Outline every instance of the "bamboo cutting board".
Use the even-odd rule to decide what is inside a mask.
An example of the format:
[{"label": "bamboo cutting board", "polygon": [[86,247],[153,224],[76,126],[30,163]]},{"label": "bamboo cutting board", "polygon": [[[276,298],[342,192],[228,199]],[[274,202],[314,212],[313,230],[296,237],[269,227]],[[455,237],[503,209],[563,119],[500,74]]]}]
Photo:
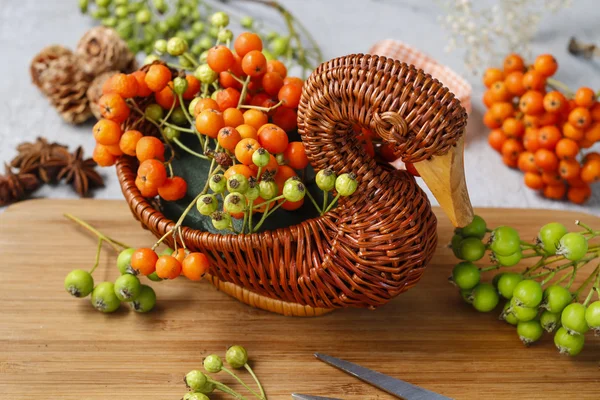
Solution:
[{"label": "bamboo cutting board", "polygon": [[[439,249],[419,285],[378,310],[342,310],[314,319],[289,318],[251,308],[215,290],[208,283],[193,283],[186,280],[152,283],[158,295],[157,309],[147,315],[135,314],[124,307],[110,316],[93,311],[88,299],[72,299],[63,289],[63,277],[74,268],[88,269],[93,263],[96,239],[61,216],[68,211],[133,247],[153,243],[151,234],[141,229],[123,201],[77,200],[39,200],[20,203],[0,214],[0,399],[11,400],[30,398],[75,400],[96,399],[180,399],[185,392],[182,378],[187,371],[201,366],[202,357],[212,353],[223,355],[227,346],[238,343],[247,347],[254,369],[262,380],[270,399],[289,399],[292,392],[352,399],[392,399],[390,396],[313,359],[312,354],[317,351],[350,360],[456,399],[600,399],[600,340],[588,334],[585,350],[576,358],[561,357],[554,348],[551,334],[527,350],[518,340],[515,328],[496,320],[497,313],[480,314],[462,302],[456,290],[445,281],[456,261],[445,246],[453,230],[439,209]],[[579,213],[535,210],[482,209],[477,211],[493,226],[508,224],[518,229],[525,238],[533,237],[541,225],[553,220],[569,224],[579,218],[598,228],[600,218]],[[116,254],[108,248],[102,252],[100,268],[94,273],[96,282],[117,277]],[[226,384],[232,381],[224,376],[219,376]]]}]

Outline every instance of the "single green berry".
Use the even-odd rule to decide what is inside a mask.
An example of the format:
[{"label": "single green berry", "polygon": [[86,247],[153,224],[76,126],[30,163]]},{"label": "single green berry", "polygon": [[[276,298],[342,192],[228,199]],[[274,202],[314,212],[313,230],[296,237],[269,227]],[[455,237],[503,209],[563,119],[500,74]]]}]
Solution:
[{"label": "single green berry", "polygon": [[154,307],[156,303],[156,295],[153,289],[149,286],[145,285],[141,285],[140,293],[135,300],[130,303],[133,310],[137,312],[144,313],[151,311]]},{"label": "single green berry", "polygon": [[522,275],[516,273],[508,272],[506,273],[502,273],[498,280],[497,286],[499,294],[506,299],[512,299],[515,287],[520,283],[523,279]]},{"label": "single green berry", "polygon": [[146,8],[143,8],[136,13],[136,21],[141,24],[146,24],[150,22],[152,18],[152,14],[150,10]]},{"label": "single green berry", "polygon": [[515,229],[507,226],[502,226],[493,230],[491,234],[491,250],[497,255],[504,256],[508,256],[520,250],[520,237]]},{"label": "single green berry", "polygon": [[155,8],[160,14],[164,14],[168,9],[168,6],[165,0],[153,0],[153,4]]},{"label": "single green berry", "polygon": [[206,371],[212,373],[216,373],[220,372],[223,366],[223,363],[221,359],[218,355],[213,354],[206,357],[203,362],[203,365]]},{"label": "single green berry", "polygon": [[260,181],[259,186],[260,197],[261,197],[265,200],[270,200],[277,196],[279,190],[277,184],[272,180],[262,180],[264,181]]},{"label": "single green berry", "polygon": [[194,75],[201,83],[206,84],[211,84],[217,80],[218,76],[216,72],[212,70],[208,64],[203,64],[198,67],[194,73]]},{"label": "single green berry", "polygon": [[461,243],[464,238],[459,234],[454,234],[451,240],[450,246],[452,250],[455,257],[462,260],[462,256],[460,252],[460,245]]},{"label": "single green berry", "polygon": [[358,187],[358,182],[355,175],[351,173],[344,173],[336,178],[335,183],[335,188],[339,195],[344,197],[352,195],[356,191]]},{"label": "single green berry", "polygon": [[252,155],[252,161],[255,165],[259,167],[263,167],[267,166],[270,160],[270,154],[267,150],[263,148],[258,148]]},{"label": "single green berry", "polygon": [[258,185],[254,184],[252,187],[252,184],[244,194],[247,200],[249,201],[253,201],[260,197],[260,191]]},{"label": "single green berry", "polygon": [[579,303],[572,303],[567,306],[563,309],[561,316],[561,323],[564,328],[571,334],[578,334],[582,335],[586,333],[589,329],[585,316],[586,312],[586,308],[583,304]]},{"label": "single green berry", "polygon": [[499,297],[493,285],[486,283],[480,283],[473,289],[472,296],[473,306],[477,311],[484,312],[488,312],[493,310],[497,305],[499,301]]},{"label": "single green berry", "polygon": [[205,24],[201,21],[195,21],[192,25],[191,27],[192,31],[196,34],[200,34],[201,33],[205,30]]},{"label": "single green berry", "polygon": [[112,28],[116,26],[118,22],[117,18],[113,16],[108,16],[110,17],[105,18],[101,21],[104,26]]},{"label": "single green berry", "polygon": [[529,321],[534,319],[537,317],[539,310],[536,306],[532,308],[523,306],[518,304],[514,297],[510,300],[510,309],[513,315],[520,321]]},{"label": "single green berry", "polygon": [[244,175],[240,174],[232,174],[227,181],[226,187],[229,192],[236,192],[244,194],[248,190],[249,186],[248,179]]},{"label": "single green berry", "polygon": [[194,100],[193,98],[189,104],[188,109],[189,114],[193,116],[194,114],[195,108],[197,104],[202,98],[200,97],[195,97]]},{"label": "single green berry", "polygon": [[[208,396],[207,397],[204,393],[198,392],[191,392],[185,394],[182,400],[210,400]],[[214,389],[214,384],[210,383],[209,384],[209,385],[213,385],[213,391]]]},{"label": "single green berry", "polygon": [[120,37],[125,40],[129,39],[133,36],[134,30],[133,24],[128,20],[122,20],[116,25],[115,30]]},{"label": "single green berry", "polygon": [[271,41],[270,40],[269,46],[274,55],[277,57],[284,55],[287,51],[289,44],[289,38],[287,37],[279,36],[281,37],[277,37]]},{"label": "single green berry", "polygon": [[231,30],[227,29],[224,29],[220,30],[217,36],[217,40],[220,42],[227,43],[225,42],[231,41],[233,37],[233,33]]},{"label": "single green berry", "polygon": [[464,260],[469,261],[477,261],[481,259],[485,255],[486,247],[480,239],[473,237],[469,237],[462,240],[460,244],[459,252]]},{"label": "single green berry", "polygon": [[206,50],[210,49],[213,45],[213,42],[211,38],[207,36],[204,36],[199,39],[198,43]]},{"label": "single green berry", "polygon": [[194,391],[198,391],[204,388],[208,381],[208,377],[204,373],[199,370],[192,370],[185,375],[184,381],[186,385],[190,390]]},{"label": "single green berry", "polygon": [[579,354],[582,350],[584,346],[585,340],[584,335],[573,335],[568,332],[564,327],[560,327],[557,331],[554,337],[554,341],[555,345],[561,354],[567,354],[571,356],[575,356]]},{"label": "single green berry", "polygon": [[585,318],[587,325],[588,323],[589,328],[593,330],[596,336],[600,336],[600,301],[596,301],[588,305],[585,314]]},{"label": "single green berry", "polygon": [[560,321],[561,317],[560,313],[553,313],[547,310],[542,312],[540,318],[540,322],[544,330],[550,333],[554,332],[561,325]]},{"label": "single green berry", "polygon": [[542,337],[544,330],[539,321],[535,320],[529,321],[519,321],[517,325],[517,332],[522,342],[527,346],[528,346],[540,339]]},{"label": "single green berry", "polygon": [[471,262],[466,261],[460,263],[456,265],[452,271],[452,274],[449,280],[456,284],[459,288],[465,290],[474,288],[480,282],[481,274],[479,268]]},{"label": "single green berry", "polygon": [[156,26],[157,30],[160,34],[164,36],[169,32],[170,28],[168,22],[165,20],[161,20],[160,22],[159,20]]},{"label": "single green berry", "polygon": [[222,91],[220,88],[219,90],[215,90],[211,95],[210,98],[216,101],[217,98]]},{"label": "single green berry", "polygon": [[180,131],[170,126],[168,126],[163,128],[163,132],[166,138],[170,141],[177,139],[180,137]]},{"label": "single green berry", "polygon": [[172,111],[170,119],[171,123],[172,122],[178,126],[183,126],[189,123],[186,115],[182,108],[177,108]]},{"label": "single green berry", "polygon": [[116,7],[114,12],[116,17],[122,19],[126,18],[128,16],[129,12],[128,8],[127,7],[122,5],[123,6],[118,6]]},{"label": "single green berry", "polygon": [[194,68],[194,66],[193,62],[186,57],[184,56],[180,56],[179,58],[178,56],[178,61],[182,68],[186,70],[190,70]]},{"label": "single green berry", "polygon": [[228,229],[231,227],[231,218],[230,214],[225,212],[215,211],[215,212],[211,214],[211,217],[212,223],[215,229],[219,230],[223,230]]},{"label": "single green berry", "polygon": [[94,281],[92,276],[88,271],[77,269],[70,272],[66,277],[64,282],[64,286],[67,291],[73,296],[79,298],[88,296],[94,288]]},{"label": "single green berry", "polygon": [[305,197],[306,193],[306,189],[305,185],[301,182],[297,180],[293,177],[288,179],[285,183],[283,187],[283,191],[282,193],[285,199],[291,202],[296,202],[301,200]]},{"label": "single green berry", "polygon": [[160,55],[164,54],[167,50],[167,41],[163,39],[158,39],[154,44],[154,48],[156,52]]},{"label": "single green berry", "polygon": [[285,165],[286,163],[286,162],[284,154],[280,153],[275,155],[276,163],[277,161],[278,165]]},{"label": "single green berry", "polygon": [[176,14],[172,14],[165,19],[165,21],[168,25],[170,30],[178,30],[181,25],[181,18],[180,16]]},{"label": "single green berry", "polygon": [[474,237],[479,239],[483,239],[487,231],[487,228],[485,220],[479,216],[475,215],[471,223],[461,229],[461,235],[464,237]]},{"label": "single green berry", "polygon": [[188,44],[186,40],[182,38],[178,37],[173,37],[168,40],[167,45],[167,51],[169,55],[174,56],[180,56],[184,54],[188,49]]},{"label": "single green berry", "polygon": [[79,0],[78,3],[81,13],[87,13],[89,6],[89,0]]},{"label": "single green berry", "polygon": [[511,308],[510,307],[510,302],[506,302],[500,315],[499,319],[503,320],[509,324],[512,325],[516,326],[517,325],[519,321],[513,313]]},{"label": "single green berry", "polygon": [[498,288],[498,283],[500,279],[504,273],[502,272],[495,274],[493,278],[492,279],[492,283],[494,286],[494,287]]},{"label": "single green berry", "polygon": [[508,256],[504,256],[495,254],[493,254],[493,259],[500,265],[506,267],[508,267],[516,265],[522,260],[523,255],[521,250],[518,251]]},{"label": "single green berry", "polygon": [[551,255],[555,254],[560,240],[564,235],[568,232],[566,227],[560,223],[553,222],[545,225],[539,231],[537,240],[541,245],[546,252]]},{"label": "single green berry", "polygon": [[560,314],[566,306],[572,303],[573,297],[569,290],[562,286],[558,285],[552,285],[545,289],[543,296],[543,299],[541,307],[546,309],[551,312]]},{"label": "single green berry", "polygon": [[236,192],[232,192],[225,197],[224,202],[224,210],[230,213],[238,213],[243,212],[246,206],[246,200],[243,194]]},{"label": "single green berry", "polygon": [[536,281],[529,279],[520,281],[515,287],[513,293],[513,297],[516,301],[516,305],[520,305],[525,307],[534,308],[539,306],[542,300],[543,296],[543,291],[541,285]]},{"label": "single green berry", "polygon": [[315,178],[317,186],[323,191],[328,192],[332,190],[335,186],[336,180],[336,175],[332,169],[328,168],[321,170],[317,173]]},{"label": "single green berry", "polygon": [[208,216],[217,210],[218,206],[218,201],[216,197],[212,194],[206,194],[199,197],[196,203],[196,207],[200,214]]},{"label": "single green berry", "polygon": [[588,250],[588,242],[586,238],[581,234],[572,232],[566,234],[560,239],[556,254],[563,255],[567,259],[571,261],[577,261],[584,257]]},{"label": "single green berry", "polygon": [[121,274],[135,274],[135,270],[131,266],[131,258],[136,249],[134,248],[129,248],[122,250],[119,254],[117,258],[117,267]]},{"label": "single green berry", "polygon": [[173,89],[175,93],[179,95],[183,95],[187,89],[188,87],[188,83],[186,79],[181,77],[176,77],[173,82]]},{"label": "single green berry", "polygon": [[96,5],[99,7],[107,7],[111,4],[111,0],[95,0]]},{"label": "single green berry", "polygon": [[268,41],[271,41],[280,36],[278,32],[276,31],[270,31],[265,35],[265,39]]},{"label": "single green berry", "polygon": [[226,184],[227,182],[223,174],[216,174],[212,176],[211,177],[209,181],[209,188],[215,193],[220,194],[218,193],[223,193],[226,189]]},{"label": "single green berry", "polygon": [[162,119],[164,111],[163,110],[161,106],[157,104],[151,104],[146,107],[145,112],[145,117],[151,120],[156,122]]},{"label": "single green berry", "polygon": [[95,19],[100,20],[109,16],[110,15],[110,11],[107,8],[103,7],[98,7],[89,14]]},{"label": "single green berry", "polygon": [[159,277],[156,271],[149,275],[147,275],[147,277],[148,279],[155,282],[159,282],[163,280],[163,279]]},{"label": "single green berry", "polygon": [[215,27],[223,28],[229,25],[229,16],[227,13],[220,11],[222,12],[217,12],[213,14],[210,18],[210,23]]},{"label": "single green berry", "polygon": [[235,345],[228,348],[227,352],[225,357],[227,362],[232,368],[237,369],[244,367],[248,360],[248,356],[247,352],[245,348],[239,345]]},{"label": "single green berry", "polygon": [[114,291],[114,284],[111,282],[102,282],[95,287],[91,293],[91,302],[94,307],[98,310],[105,313],[110,313],[116,311],[120,305],[120,301],[117,297]]},{"label": "single green berry", "polygon": [[243,16],[240,20],[240,24],[243,28],[247,29],[251,29],[252,28],[254,23],[254,19],[252,17],[248,16]]},{"label": "single green berry", "polygon": [[120,301],[125,302],[132,301],[138,296],[141,289],[141,284],[137,276],[130,274],[125,274],[120,276],[115,280],[114,285],[114,290],[117,297]]},{"label": "single green berry", "polygon": [[207,60],[209,51],[207,50],[206,50],[202,52],[198,58],[199,62],[202,64],[208,63],[207,62]]},{"label": "single green berry", "polygon": [[145,57],[143,64],[144,65],[148,65],[153,63],[156,61],[161,60],[159,59],[161,58],[154,54],[149,54],[149,55]]}]

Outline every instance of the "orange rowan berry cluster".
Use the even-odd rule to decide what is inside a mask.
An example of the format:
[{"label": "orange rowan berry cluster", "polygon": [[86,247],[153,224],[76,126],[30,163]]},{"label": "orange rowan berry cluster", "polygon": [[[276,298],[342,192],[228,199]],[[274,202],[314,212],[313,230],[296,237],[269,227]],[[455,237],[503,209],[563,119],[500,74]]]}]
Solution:
[{"label": "orange rowan berry cluster", "polygon": [[567,197],[569,201],[579,204],[586,202],[592,193],[590,184],[600,181],[600,154],[587,150],[600,140],[600,104],[594,91],[586,87],[579,88],[574,94],[568,96],[555,89],[564,85],[551,78],[558,70],[558,63],[552,55],[546,54],[538,56],[532,65],[527,66],[521,56],[511,53],[504,61],[503,68],[489,68],[484,72],[483,81],[487,89],[482,100],[488,109],[483,118],[485,125],[491,129],[488,139],[490,146],[500,153],[506,165],[524,171],[524,182],[529,188],[540,191],[547,198],[560,200]]}]

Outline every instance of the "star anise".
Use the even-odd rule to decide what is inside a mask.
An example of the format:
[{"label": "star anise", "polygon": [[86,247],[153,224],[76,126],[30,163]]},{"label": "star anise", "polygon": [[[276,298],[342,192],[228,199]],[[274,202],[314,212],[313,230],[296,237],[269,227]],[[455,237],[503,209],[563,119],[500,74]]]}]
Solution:
[{"label": "star anise", "polygon": [[40,184],[39,179],[34,174],[21,172],[17,173],[13,172],[9,164],[5,164],[5,175],[0,175],[0,207],[22,199],[31,192],[38,188]]},{"label": "star anise", "polygon": [[22,172],[36,174],[43,182],[48,183],[56,180],[58,173],[65,165],[69,154],[66,146],[56,143],[50,143],[44,138],[38,137],[34,143],[25,142],[17,146],[18,155],[11,161],[12,168],[20,168]]},{"label": "star anise", "polygon": [[81,146],[76,149],[74,153],[70,154],[66,164],[57,175],[59,180],[64,178],[66,182],[71,184],[77,193],[82,197],[87,196],[89,189],[93,187],[103,186],[104,184],[102,177],[95,171],[96,163],[90,158],[84,159],[83,149]]}]

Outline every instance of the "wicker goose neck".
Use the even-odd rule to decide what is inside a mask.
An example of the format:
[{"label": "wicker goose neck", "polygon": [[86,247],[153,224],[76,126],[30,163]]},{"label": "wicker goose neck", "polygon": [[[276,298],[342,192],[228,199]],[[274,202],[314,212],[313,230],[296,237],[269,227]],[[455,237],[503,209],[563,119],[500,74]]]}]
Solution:
[{"label": "wicker goose neck", "polygon": [[[328,161],[323,156],[325,152],[339,151],[347,156],[349,151],[362,151],[355,137],[350,132],[353,124],[369,127],[385,141],[393,145],[397,154],[406,162],[418,162],[436,155],[445,154],[457,141],[466,126],[466,112],[454,95],[437,80],[408,64],[378,56],[358,54],[334,59],[323,64],[316,69],[306,82],[299,109],[299,128],[314,166],[321,170]],[[338,165],[338,172],[348,172],[350,165]],[[375,168],[374,162],[369,162],[369,168]],[[361,171],[353,170],[355,174]]]}]

